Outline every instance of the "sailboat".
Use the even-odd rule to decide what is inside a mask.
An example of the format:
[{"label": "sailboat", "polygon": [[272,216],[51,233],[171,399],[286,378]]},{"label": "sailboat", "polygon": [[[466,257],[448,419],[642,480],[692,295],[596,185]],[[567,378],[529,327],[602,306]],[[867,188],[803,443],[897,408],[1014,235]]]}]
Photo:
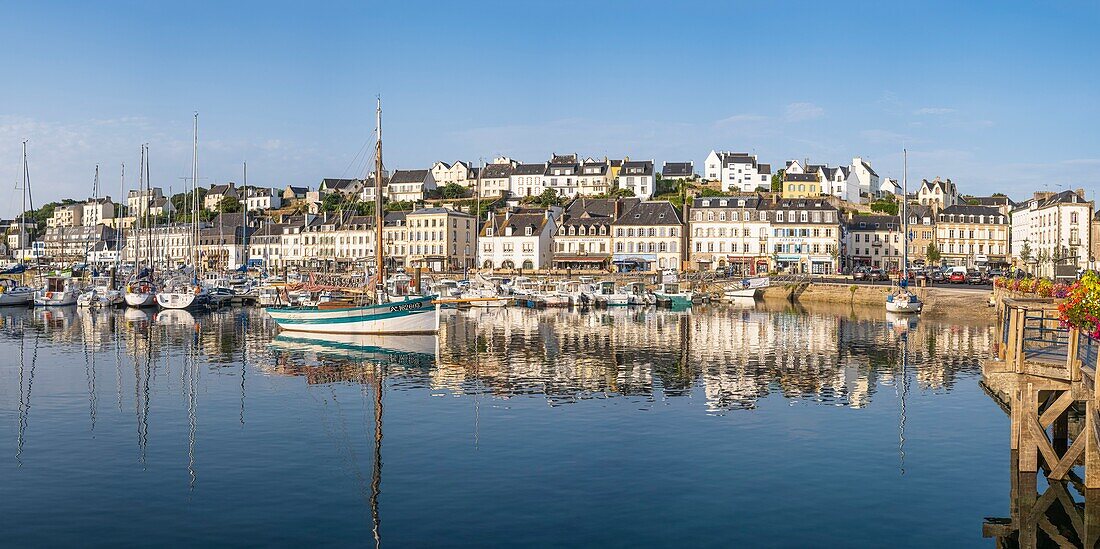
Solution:
[{"label": "sailboat", "polygon": [[[20,257],[18,264],[0,274],[20,274],[20,283],[8,278],[0,282],[0,306],[28,306],[34,301],[35,289],[24,285],[26,266],[23,262],[26,258]],[[19,242],[20,250],[24,245],[26,240],[25,231],[25,215],[27,208],[27,199],[29,191],[29,172],[27,164],[26,141],[23,141],[23,176],[22,195],[23,205],[20,217]]]},{"label": "sailboat", "polygon": [[192,184],[191,244],[192,260],[192,269],[190,273],[181,273],[185,276],[166,282],[163,290],[156,293],[156,301],[159,306],[166,309],[189,309],[209,306],[210,300],[209,292],[197,281],[198,274],[199,258],[197,253],[199,240],[198,205],[198,158],[197,154],[198,132],[198,113],[194,117],[194,132],[192,174],[191,178]]},{"label": "sailboat", "polygon": [[[114,276],[105,276],[93,275],[91,282],[91,286],[78,296],[77,303],[78,307],[85,308],[111,307],[120,304],[124,301],[122,293],[114,288]],[[93,200],[98,199],[99,185],[99,166],[96,165],[92,196]],[[90,240],[86,245],[84,262],[87,266],[90,245]]]},{"label": "sailboat", "polygon": [[909,269],[908,258],[909,236],[907,206],[908,199],[907,192],[907,151],[903,150],[903,185],[901,219],[903,248],[901,276],[898,282],[898,289],[886,296],[886,311],[894,313],[920,313],[924,305],[917,295],[908,289],[908,277]]},{"label": "sailboat", "polygon": [[[132,278],[125,288],[124,297],[127,306],[136,308],[151,307],[156,306],[156,298],[157,288],[152,279],[151,272],[141,268],[141,234],[135,231],[134,236],[134,258]],[[145,149],[143,145],[143,165],[139,170],[139,187],[138,191],[139,203],[139,211],[134,213],[135,223],[138,215],[148,216],[149,208],[149,194],[147,190],[143,190],[141,182],[147,178],[141,177],[145,172]],[[121,181],[122,187],[121,191],[125,196],[125,172],[123,163],[122,177]],[[119,241],[124,242],[123,238],[120,234]],[[121,255],[121,243],[118,250]]]},{"label": "sailboat", "polygon": [[376,110],[375,192],[375,250],[374,303],[366,306],[348,306],[338,302],[325,303],[315,307],[281,307],[264,309],[282,330],[321,333],[385,335],[437,334],[439,327],[439,309],[434,296],[404,296],[399,299],[393,298],[387,293],[383,249],[383,222],[384,212],[382,194],[383,163],[382,159],[381,107],[379,98]]}]

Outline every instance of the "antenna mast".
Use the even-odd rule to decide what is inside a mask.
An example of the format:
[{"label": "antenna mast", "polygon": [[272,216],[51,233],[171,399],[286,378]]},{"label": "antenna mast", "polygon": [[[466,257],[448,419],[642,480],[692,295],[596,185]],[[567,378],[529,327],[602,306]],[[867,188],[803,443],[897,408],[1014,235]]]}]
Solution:
[{"label": "antenna mast", "polygon": [[381,112],[380,95],[377,99],[376,114],[375,189],[375,261],[376,283],[376,296],[378,304],[382,302],[382,295],[385,285],[384,273],[383,228],[384,217],[382,191],[383,187],[383,171]]}]

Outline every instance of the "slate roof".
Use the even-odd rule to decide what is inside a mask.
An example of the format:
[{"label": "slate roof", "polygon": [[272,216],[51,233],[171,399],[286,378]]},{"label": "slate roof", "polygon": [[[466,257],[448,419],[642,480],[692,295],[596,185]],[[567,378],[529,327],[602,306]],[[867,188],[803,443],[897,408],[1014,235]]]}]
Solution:
[{"label": "slate roof", "polygon": [[482,179],[491,179],[506,178],[513,174],[513,166],[510,164],[491,164],[484,167],[481,172]]},{"label": "slate roof", "polygon": [[308,187],[290,186],[288,184],[288,188],[296,195],[305,195],[308,191]]},{"label": "slate roof", "polygon": [[598,161],[593,161],[581,165],[581,169],[577,173],[577,175],[585,175],[589,176],[598,175],[606,175],[611,167],[606,162]]},{"label": "slate roof", "polygon": [[545,164],[520,164],[513,170],[513,175],[542,175],[545,169]]},{"label": "slate roof", "polygon": [[817,172],[810,173],[802,173],[800,174],[785,172],[784,177],[784,181],[791,182],[819,182],[819,177]]},{"label": "slate roof", "polygon": [[532,230],[532,236],[537,235],[541,232],[547,221],[545,210],[535,209],[520,209],[516,211],[495,213],[490,222],[482,226],[482,232],[491,225],[494,229],[494,237],[507,236],[506,229],[512,227],[514,237],[525,237],[525,229],[530,226]]},{"label": "slate roof", "polygon": [[757,165],[756,158],[751,154],[743,152],[738,152],[720,151],[716,153],[719,159],[722,164],[735,163]]},{"label": "slate roof", "polygon": [[780,199],[773,202],[763,201],[760,209],[779,210],[836,210],[838,209],[826,200],[821,198],[789,198],[785,199]]},{"label": "slate roof", "polygon": [[213,195],[226,194],[231,189],[230,185],[226,184],[220,185],[211,185],[210,189],[207,191],[207,195]]},{"label": "slate roof", "polygon": [[420,170],[397,170],[390,176],[390,184],[415,183],[423,183],[427,178],[431,170],[422,169]]},{"label": "slate roof", "polygon": [[562,224],[566,226],[583,225],[609,224],[614,222],[616,199],[619,203],[619,211],[620,217],[641,202],[639,198],[607,199],[584,198],[580,197],[573,200],[564,210]]},{"label": "slate roof", "polygon": [[876,177],[879,175],[871,168],[870,164],[865,161],[860,160],[862,165],[872,176]]},{"label": "slate roof", "polygon": [[664,162],[662,169],[662,177],[667,178],[691,178],[694,174],[693,162]]},{"label": "slate roof", "polygon": [[425,208],[408,212],[408,215],[429,215],[445,213],[447,214],[468,217],[472,217],[470,214],[452,209],[439,207],[434,207],[430,208]]},{"label": "slate roof", "polygon": [[409,212],[400,210],[398,211],[389,211],[385,213],[383,220],[383,226],[397,226],[406,224],[406,217]]},{"label": "slate roof", "polygon": [[[1006,196],[988,196],[986,197],[972,197],[967,200],[970,201],[977,202],[977,205],[1000,207],[1001,206],[1015,206],[1014,202]],[[1076,194],[1071,191],[1064,191],[1063,193],[1059,193],[1056,196],[1068,193],[1071,195],[1076,196]],[[1073,198],[1069,197],[1066,197],[1067,201],[1073,202]]]},{"label": "slate roof", "polygon": [[321,183],[320,187],[327,190],[342,191],[347,189],[358,183],[362,183],[362,181],[355,179],[327,178],[324,178]]},{"label": "slate roof", "polygon": [[1008,223],[1008,216],[1002,213],[995,208],[984,206],[957,204],[948,207],[940,211],[940,219],[945,221],[945,216],[955,215],[966,216],[972,215],[977,216],[986,216],[987,220],[991,217],[995,219],[999,215],[1004,223]]},{"label": "slate roof", "polygon": [[[693,199],[693,208],[704,209],[720,209],[724,208],[737,209],[755,209],[759,207],[762,202],[761,196],[754,194],[749,195],[722,196],[712,197],[697,197]],[[743,199],[744,205],[739,205]]]},{"label": "slate roof", "polygon": [[651,176],[654,172],[654,163],[650,160],[644,161],[625,161],[619,173],[620,176],[626,175],[635,176]]},{"label": "slate roof", "polygon": [[900,216],[896,215],[861,215],[853,217],[847,224],[850,230],[856,231],[879,230],[892,229],[896,230],[900,228],[901,224]]},{"label": "slate roof", "polygon": [[758,165],[757,169],[758,173],[763,174],[771,174],[771,165],[762,163]]},{"label": "slate roof", "polygon": [[614,224],[619,225],[648,226],[671,225],[682,225],[682,220],[679,212],[669,201],[645,201],[638,204],[622,215]]}]

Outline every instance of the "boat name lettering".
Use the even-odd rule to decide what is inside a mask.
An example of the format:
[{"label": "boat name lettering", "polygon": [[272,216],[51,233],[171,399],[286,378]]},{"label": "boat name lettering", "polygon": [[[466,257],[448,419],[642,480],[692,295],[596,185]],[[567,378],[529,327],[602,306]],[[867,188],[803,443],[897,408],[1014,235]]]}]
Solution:
[{"label": "boat name lettering", "polygon": [[424,303],[422,302],[415,302],[413,303],[408,303],[396,305],[391,305],[389,308],[390,312],[406,311],[418,309],[423,307]]}]

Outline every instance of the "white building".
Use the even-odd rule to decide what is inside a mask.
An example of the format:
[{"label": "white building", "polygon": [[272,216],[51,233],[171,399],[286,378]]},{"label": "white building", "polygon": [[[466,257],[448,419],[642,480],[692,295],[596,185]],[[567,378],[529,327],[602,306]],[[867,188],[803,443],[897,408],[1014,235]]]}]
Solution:
[{"label": "white building", "polygon": [[155,187],[150,189],[134,190],[129,190],[126,197],[127,214],[132,217],[134,216],[141,217],[154,201],[166,198],[163,193],[162,188]]},{"label": "white building", "polygon": [[874,195],[877,198],[883,198],[892,196],[895,197],[899,197],[903,194],[903,189],[896,179],[886,178],[882,178],[881,183]]},{"label": "white building", "polygon": [[613,224],[614,234],[614,252],[611,261],[618,271],[653,271],[667,269],[681,270],[686,244],[683,221],[678,210],[669,201],[643,201],[621,215]]},{"label": "white building", "polygon": [[749,275],[769,272],[771,252],[768,243],[770,228],[767,212],[759,208],[763,202],[759,195],[751,194],[738,196],[695,198],[688,218],[688,234],[690,238],[690,263],[692,268],[702,271],[731,271],[739,275]]},{"label": "white building", "polygon": [[923,180],[917,192],[918,202],[920,204],[932,207],[934,211],[939,211],[959,204],[959,197],[957,189],[955,185],[950,179],[942,180],[937,176],[933,181]]},{"label": "white building", "polygon": [[635,197],[647,200],[655,193],[654,164],[653,160],[636,161],[626,160],[619,171],[617,182],[619,189],[632,191]]},{"label": "white building", "polygon": [[820,181],[823,187],[823,193],[834,196],[843,200],[856,204],[860,203],[861,184],[856,172],[847,166],[830,167],[823,165],[817,167]]},{"label": "white building", "polygon": [[1071,264],[1083,269],[1089,265],[1090,245],[1090,223],[1094,209],[1094,202],[1086,200],[1083,188],[1076,191],[1048,192],[1035,192],[1033,198],[1019,203],[1011,213],[1011,256],[1019,264],[1035,264],[1039,275],[1053,276],[1053,264]]},{"label": "white building", "polygon": [[900,269],[905,244],[902,232],[900,216],[884,215],[859,215],[851,218],[846,224],[847,228],[844,240],[844,247],[849,266],[863,266],[891,270]]},{"label": "white building", "polygon": [[104,198],[92,199],[85,202],[82,206],[82,224],[87,225],[95,225],[105,223],[105,220],[113,219],[115,216],[115,206],[109,196]]},{"label": "white building", "polygon": [[441,187],[453,183],[468,187],[472,187],[476,182],[476,168],[471,167],[469,163],[460,160],[451,164],[441,161],[437,161],[431,168],[432,175],[435,181],[436,185]]},{"label": "white building", "polygon": [[481,169],[479,185],[480,189],[479,193],[482,198],[488,198],[504,196],[510,189],[509,184],[511,175],[518,164],[508,159],[504,162],[496,162],[485,166]]},{"label": "white building", "polygon": [[772,254],[778,266],[793,272],[819,274],[834,273],[839,264],[840,244],[840,227],[837,209],[823,198],[785,198],[774,202],[766,202],[760,207],[767,212],[772,232],[769,239]]},{"label": "white building", "polygon": [[872,168],[870,162],[865,160],[860,157],[854,157],[850,166],[850,171],[858,179],[861,192],[868,195],[873,194],[880,186],[880,179],[878,175]]},{"label": "white building", "polygon": [[580,166],[577,178],[577,194],[583,196],[592,196],[608,194],[612,188],[613,182],[611,175],[611,165],[606,159],[601,161],[587,158]]},{"label": "white building", "polygon": [[727,192],[732,191],[753,192],[762,187],[770,190],[771,168],[769,164],[758,164],[757,156],[746,153],[712,150],[705,162],[704,179],[712,181],[720,181],[722,191]]},{"label": "white building", "polygon": [[430,170],[395,170],[390,178],[385,191],[391,201],[401,201],[416,202],[424,199],[424,193],[437,187],[435,179]]},{"label": "white building", "polygon": [[212,184],[205,196],[203,200],[203,205],[206,210],[211,211],[217,211],[222,200],[226,198],[239,198],[235,185],[235,183],[231,182],[227,184],[218,185]]},{"label": "white building", "polygon": [[543,188],[553,189],[560,197],[571,198],[577,195],[579,187],[577,180],[577,175],[581,168],[576,154],[570,154],[560,155],[554,154],[546,166],[543,174],[542,183]]},{"label": "white building", "polygon": [[77,227],[82,225],[83,204],[70,204],[58,206],[54,209],[53,216],[47,219],[47,228],[64,227]]},{"label": "white building", "polygon": [[282,207],[282,192],[276,189],[264,188],[251,188],[249,194],[246,200],[246,206],[249,211],[259,211],[264,210],[277,209]]},{"label": "white building", "polygon": [[547,167],[543,162],[539,164],[518,164],[514,169],[510,176],[509,185],[509,190],[512,196],[518,197],[531,196],[536,196],[542,193],[543,189],[543,175]]},{"label": "white building", "polygon": [[477,262],[482,268],[510,270],[519,269],[527,270],[549,268],[552,262],[553,248],[553,237],[557,230],[557,220],[562,212],[561,208],[554,207],[547,209],[509,209],[501,213],[489,214],[480,236],[478,245]]}]

